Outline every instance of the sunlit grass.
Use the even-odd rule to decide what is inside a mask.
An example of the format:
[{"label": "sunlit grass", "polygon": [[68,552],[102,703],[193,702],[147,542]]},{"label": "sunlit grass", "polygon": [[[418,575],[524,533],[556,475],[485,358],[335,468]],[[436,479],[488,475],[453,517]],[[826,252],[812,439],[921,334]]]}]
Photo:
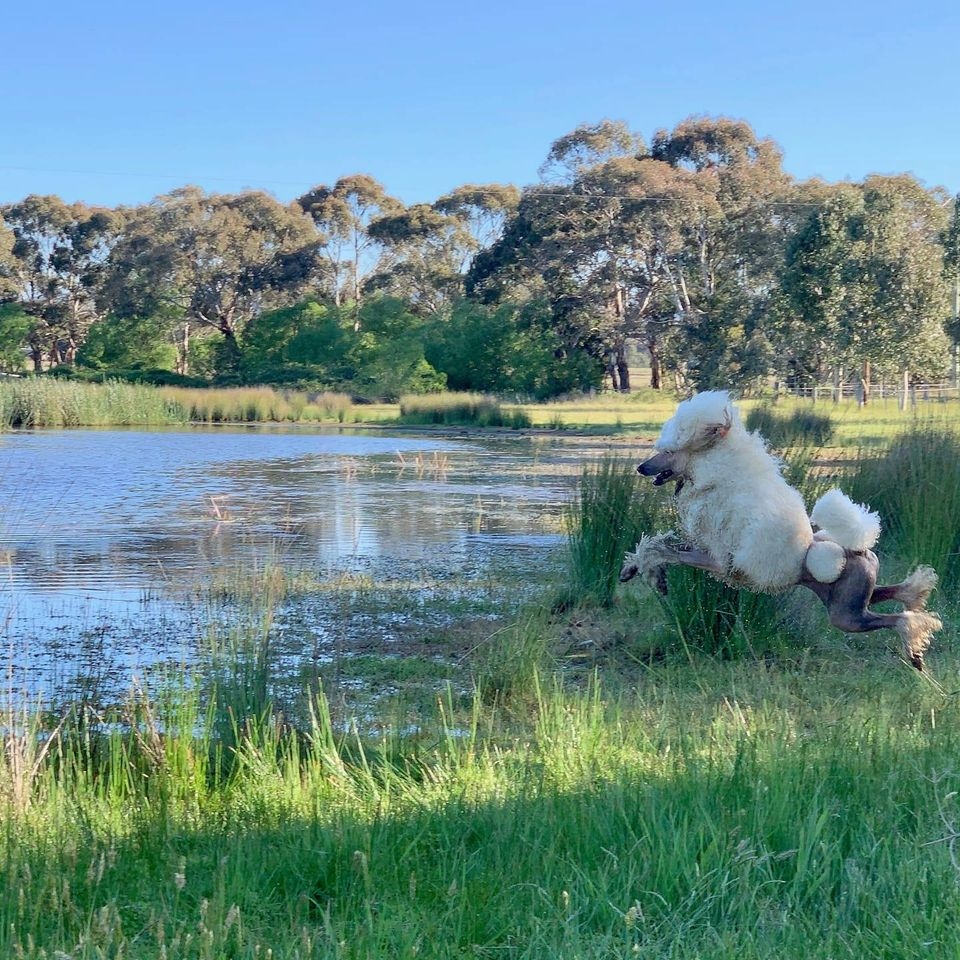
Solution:
[{"label": "sunlit grass", "polygon": [[528,711],[445,697],[410,733],[369,738],[333,722],[322,697],[303,731],[289,730],[278,716],[235,726],[239,738],[228,751],[188,686],[133,700],[118,723],[90,741],[63,729],[17,793],[9,761],[0,762],[0,785],[4,789],[0,948],[4,956],[149,957],[472,957],[505,953],[530,958],[631,956],[728,957],[922,956],[934,942],[943,956],[960,950],[960,887],[948,844],[957,814],[954,761],[960,742],[960,706],[888,662],[866,661],[838,672],[836,662],[812,660],[798,667],[705,661],[650,670],[631,691],[590,681],[581,691],[535,681]]}]

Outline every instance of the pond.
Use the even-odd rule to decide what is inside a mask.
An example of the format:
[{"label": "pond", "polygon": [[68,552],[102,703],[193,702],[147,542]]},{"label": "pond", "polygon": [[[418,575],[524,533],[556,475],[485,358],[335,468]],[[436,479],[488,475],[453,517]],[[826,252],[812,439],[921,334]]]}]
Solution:
[{"label": "pond", "polygon": [[0,623],[3,627],[5,665],[12,685],[32,691],[60,690],[95,675],[121,687],[138,671],[160,662],[189,663],[198,657],[211,626],[230,624],[232,608],[217,597],[236,597],[269,568],[295,574],[300,585],[278,608],[277,625],[291,658],[402,648],[414,628],[460,615],[492,616],[558,559],[563,517],[583,462],[604,452],[606,441],[557,435],[387,433],[353,430],[258,428],[125,429],[16,432],[0,435]]}]

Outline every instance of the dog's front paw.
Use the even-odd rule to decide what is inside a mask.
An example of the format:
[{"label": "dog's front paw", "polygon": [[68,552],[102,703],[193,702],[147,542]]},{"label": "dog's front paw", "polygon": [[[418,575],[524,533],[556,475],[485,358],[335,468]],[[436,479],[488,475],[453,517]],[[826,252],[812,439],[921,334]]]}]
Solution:
[{"label": "dog's front paw", "polygon": [[666,574],[666,566],[657,566],[647,569],[644,573],[644,578],[650,587],[664,597],[668,595],[668,588]]}]

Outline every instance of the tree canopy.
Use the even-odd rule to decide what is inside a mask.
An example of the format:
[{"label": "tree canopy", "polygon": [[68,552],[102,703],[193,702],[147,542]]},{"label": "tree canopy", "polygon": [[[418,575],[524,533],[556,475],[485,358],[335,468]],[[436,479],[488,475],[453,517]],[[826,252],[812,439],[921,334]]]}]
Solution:
[{"label": "tree canopy", "polygon": [[498,183],[459,185],[432,201],[403,204],[372,176],[358,172],[314,187],[288,205],[261,191],[214,195],[189,185],[132,208],[104,209],[34,195],[0,209],[0,366],[9,371],[79,365],[103,372],[171,370],[221,382],[275,382],[337,387],[367,398],[450,386],[544,396],[602,386],[631,391],[631,361],[641,352],[652,386],[757,388],[774,376],[802,387],[854,375],[868,394],[872,376],[941,377],[960,334],[952,293],[960,288],[960,203],[904,174],[836,184],[796,180],[784,170],[781,149],[742,120],[696,116],[646,138],[623,121],[606,119],[580,125],[549,144],[538,181],[523,188]]}]

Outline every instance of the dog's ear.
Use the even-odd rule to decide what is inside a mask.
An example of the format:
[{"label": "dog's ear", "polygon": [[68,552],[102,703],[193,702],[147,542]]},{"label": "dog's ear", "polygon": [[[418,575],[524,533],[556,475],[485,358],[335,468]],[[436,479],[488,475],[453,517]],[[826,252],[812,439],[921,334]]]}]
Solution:
[{"label": "dog's ear", "polygon": [[710,445],[726,437],[730,430],[732,425],[732,414],[728,406],[724,409],[723,418],[720,422],[709,424],[705,424],[701,433],[702,440],[705,445]]}]

